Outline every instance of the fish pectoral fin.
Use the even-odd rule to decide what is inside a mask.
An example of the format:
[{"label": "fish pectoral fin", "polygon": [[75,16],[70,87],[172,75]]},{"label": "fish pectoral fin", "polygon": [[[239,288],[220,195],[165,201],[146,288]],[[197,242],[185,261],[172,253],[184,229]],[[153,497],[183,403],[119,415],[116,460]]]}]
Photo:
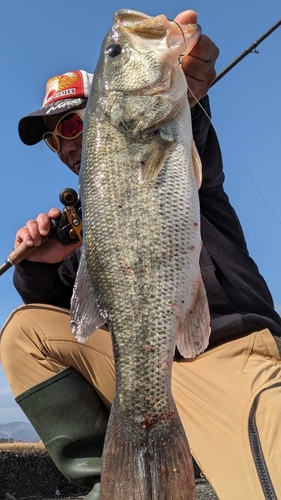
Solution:
[{"label": "fish pectoral fin", "polygon": [[71,300],[71,315],[70,322],[72,331],[74,335],[79,342],[84,342],[93,334],[96,329],[106,323],[106,314],[98,307],[97,302],[94,296],[94,291],[89,279],[89,274],[87,271],[85,258],[82,252]]},{"label": "fish pectoral fin", "polygon": [[201,186],[202,182],[202,165],[200,157],[194,140],[192,142],[192,156],[193,168],[196,184],[198,191]]},{"label": "fish pectoral fin", "polygon": [[151,142],[146,152],[142,158],[140,165],[139,182],[144,183],[149,182],[155,179],[161,170],[175,142],[173,138],[164,137],[161,133],[157,133]]},{"label": "fish pectoral fin", "polygon": [[208,303],[202,278],[201,275],[198,282],[198,286],[194,301],[191,307],[183,321],[179,326],[176,343],[179,353],[185,358],[193,358],[205,350],[209,343],[210,329],[210,316]]}]

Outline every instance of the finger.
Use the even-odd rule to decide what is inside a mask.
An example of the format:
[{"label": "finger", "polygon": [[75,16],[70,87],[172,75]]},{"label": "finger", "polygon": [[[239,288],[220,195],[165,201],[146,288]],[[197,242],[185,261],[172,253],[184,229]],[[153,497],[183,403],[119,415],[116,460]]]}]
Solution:
[{"label": "finger", "polygon": [[190,52],[189,55],[197,59],[201,60],[205,62],[211,62],[209,63],[215,64],[216,61],[219,55],[219,50],[215,43],[206,35],[202,35]]},{"label": "finger", "polygon": [[214,65],[212,61],[207,62],[197,59],[195,59],[188,55],[182,63],[182,67],[186,77],[188,85],[194,93],[198,90],[198,86],[206,89],[206,91],[208,90],[210,85],[214,79],[216,74]]},{"label": "finger", "polygon": [[33,246],[34,244],[34,239],[26,227],[22,228],[16,233],[14,248],[16,248],[23,242],[27,244],[29,246]]},{"label": "finger", "polygon": [[43,227],[43,231],[39,229],[38,218],[36,220],[32,220],[32,219],[26,222],[26,226],[25,227],[26,231],[22,233],[24,237],[23,236],[23,241],[28,244],[32,240],[34,245],[37,246],[41,244],[41,237],[46,235],[47,234],[45,229]]},{"label": "finger", "polygon": [[187,10],[180,13],[176,16],[174,20],[178,23],[180,24],[184,24],[197,23],[197,17],[198,17],[196,12],[192,10]]},{"label": "finger", "polygon": [[57,218],[61,215],[61,211],[57,208],[51,208],[48,213],[48,217],[53,218]]},{"label": "finger", "polygon": [[[200,39],[194,47],[191,52],[182,58],[181,64],[187,80],[188,85],[191,91],[199,101],[207,93],[216,75],[215,67],[215,63],[219,54],[219,51],[217,47],[211,39],[205,35],[202,35]],[[190,92],[188,97],[191,97]]]},{"label": "finger", "polygon": [[38,228],[39,233],[41,236],[45,236],[49,233],[50,229],[51,220],[49,216],[47,214],[43,213],[42,213],[37,216],[36,221]]},{"label": "finger", "polygon": [[219,54],[219,50],[215,44],[210,38],[203,34],[200,39],[197,43],[193,48],[191,52],[183,57],[181,62],[182,68],[186,75],[187,76],[191,76],[194,78],[203,80],[205,77],[205,73],[208,74],[212,68],[214,71],[215,63]]}]

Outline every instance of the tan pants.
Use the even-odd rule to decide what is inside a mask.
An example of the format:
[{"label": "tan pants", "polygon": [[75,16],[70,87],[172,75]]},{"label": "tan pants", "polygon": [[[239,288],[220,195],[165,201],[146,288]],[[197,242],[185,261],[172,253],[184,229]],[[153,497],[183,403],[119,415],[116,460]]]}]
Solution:
[{"label": "tan pants", "polygon": [[[194,359],[173,362],[173,393],[193,454],[221,500],[261,500],[266,498],[281,499],[281,340],[273,337],[267,329],[226,343],[211,349]],[[114,393],[114,368],[110,336],[106,330],[97,330],[85,344],[78,344],[70,331],[68,310],[44,305],[28,305],[19,308],[11,314],[3,328],[1,342],[1,361],[12,390],[15,396],[69,366],[75,368],[93,385],[102,397],[106,405],[110,406]],[[250,445],[248,427],[251,416],[257,427],[259,442],[275,496],[266,496],[259,480]]]}]

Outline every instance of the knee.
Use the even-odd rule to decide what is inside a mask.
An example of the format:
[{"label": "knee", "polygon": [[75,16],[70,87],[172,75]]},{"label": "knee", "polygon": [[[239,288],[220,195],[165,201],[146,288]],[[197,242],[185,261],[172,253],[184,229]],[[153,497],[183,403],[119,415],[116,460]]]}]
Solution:
[{"label": "knee", "polygon": [[25,348],[27,341],[27,324],[25,316],[22,312],[25,306],[21,306],[15,310],[14,310],[8,318],[1,331],[0,344],[0,360],[5,371],[5,365],[10,364],[10,360],[13,359],[13,365],[16,359],[20,362],[20,354]]}]

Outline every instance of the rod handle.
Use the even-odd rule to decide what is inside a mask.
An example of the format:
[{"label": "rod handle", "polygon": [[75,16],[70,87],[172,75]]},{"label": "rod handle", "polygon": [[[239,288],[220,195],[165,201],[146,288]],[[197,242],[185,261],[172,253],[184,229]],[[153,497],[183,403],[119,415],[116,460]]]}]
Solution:
[{"label": "rod handle", "polygon": [[[10,253],[7,259],[11,264],[11,265],[15,265],[20,263],[21,261],[25,259],[35,251],[38,250],[39,246],[29,246],[22,242],[19,246]],[[48,236],[42,238],[41,244],[40,247],[48,238]]]}]

